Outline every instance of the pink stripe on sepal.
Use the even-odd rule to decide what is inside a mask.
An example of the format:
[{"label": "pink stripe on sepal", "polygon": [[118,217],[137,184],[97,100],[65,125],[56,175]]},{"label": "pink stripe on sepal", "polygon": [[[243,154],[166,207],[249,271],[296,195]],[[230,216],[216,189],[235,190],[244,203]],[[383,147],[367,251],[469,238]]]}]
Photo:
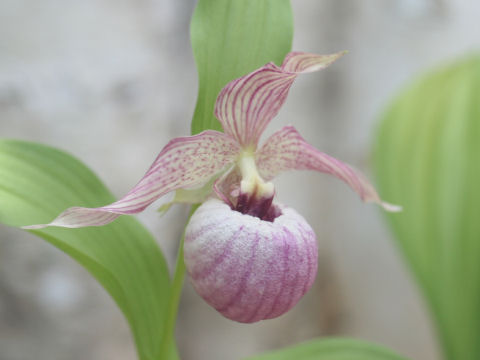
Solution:
[{"label": "pink stripe on sepal", "polygon": [[300,73],[304,73],[318,71],[324,69],[330,65],[334,62],[339,58],[347,53],[347,51],[342,51],[337,53],[325,55],[319,55],[310,53],[302,52],[291,52],[287,54],[283,62],[281,67],[283,71],[287,72]]},{"label": "pink stripe on sepal", "polygon": [[365,202],[374,202],[382,206],[385,210],[393,212],[400,211],[401,207],[387,203],[381,200],[374,188],[362,174],[356,171],[348,165],[318,150],[306,142],[293,126],[285,126],[270,137],[257,153],[257,162],[260,173],[265,180],[271,180],[281,172],[289,170],[314,170],[332,175],[342,180],[350,186],[361,198]]},{"label": "pink stripe on sepal", "polygon": [[220,200],[211,199],[198,208],[187,226],[184,248],[185,264],[192,283],[198,294],[225,317],[243,323],[251,323],[280,316],[292,308],[311,287],[316,276],[318,252],[315,234],[304,218],[290,208],[281,208],[281,214],[272,221],[265,221],[253,216],[247,215],[234,210]]},{"label": "pink stripe on sepal", "polygon": [[295,79],[299,74],[324,69],[345,53],[344,52],[328,55],[319,55],[297,52],[288,53],[281,67],[273,63],[269,63],[249,74],[232,81],[223,88],[217,99],[215,107],[215,115],[222,124],[224,131],[234,137],[242,146],[257,145],[259,138],[270,121],[278,112],[285,101],[289,90]]},{"label": "pink stripe on sepal", "polygon": [[228,165],[234,161],[239,152],[239,145],[229,136],[216,131],[208,130],[194,136],[176,138],[172,140],[165,146],[144,176],[123,198],[111,204],[96,208],[72,207],[63,212],[54,220],[48,224],[25,226],[24,229],[36,229],[51,226],[56,226],[74,228],[89,226],[101,226],[109,223],[121,215],[139,213],[160,197],[169,192],[181,188],[197,187],[204,184]]}]

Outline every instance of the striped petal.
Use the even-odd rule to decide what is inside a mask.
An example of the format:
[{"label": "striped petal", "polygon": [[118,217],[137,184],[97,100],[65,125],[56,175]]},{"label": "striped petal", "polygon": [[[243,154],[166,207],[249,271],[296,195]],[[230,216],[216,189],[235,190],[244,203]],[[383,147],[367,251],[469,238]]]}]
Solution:
[{"label": "striped petal", "polygon": [[280,214],[272,221],[265,221],[253,216],[247,215],[231,209],[227,204],[217,199],[210,199],[197,209],[186,228],[184,250],[184,258],[186,267],[193,285],[198,294],[225,317],[243,323],[251,323],[280,316],[293,307],[312,286],[317,272],[318,249],[315,234],[306,221],[293,209],[286,207],[279,207]]},{"label": "striped petal", "polygon": [[35,229],[50,226],[56,226],[74,228],[89,226],[99,226],[107,224],[123,214],[134,214],[142,211],[161,196],[175,189],[201,186],[208,181],[228,164],[234,161],[239,151],[238,144],[229,136],[222,133],[210,130],[194,136],[184,137],[173,139],[165,146],[144,176],[123,198],[111,204],[97,208],[72,207],[63,212],[49,224],[26,226],[25,229]]},{"label": "striped petal", "polygon": [[387,203],[382,201],[373,187],[361,173],[357,172],[349,166],[334,158],[316,149],[304,140],[294,127],[290,126],[285,126],[271,136],[257,153],[257,163],[260,173],[265,180],[270,180],[281,172],[288,170],[315,170],[321,172],[330,174],[342,180],[350,186],[361,198],[364,202],[374,202],[380,205],[387,211],[400,211],[401,207]]},{"label": "striped petal", "polygon": [[283,63],[280,67],[271,62],[253,72],[230,82],[221,91],[217,99],[215,107],[215,114],[221,123],[225,132],[235,138],[242,146],[257,145],[259,138],[270,121],[278,112],[285,101],[290,87],[297,76],[302,73],[317,71],[325,68],[342,56],[345,52],[328,55],[319,55],[297,52],[291,52],[286,57]]}]

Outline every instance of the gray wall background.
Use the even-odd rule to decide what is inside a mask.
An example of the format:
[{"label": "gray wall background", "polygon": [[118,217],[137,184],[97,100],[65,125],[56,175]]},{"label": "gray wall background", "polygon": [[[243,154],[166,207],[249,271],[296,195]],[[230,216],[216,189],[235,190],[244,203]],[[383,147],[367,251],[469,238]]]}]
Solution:
[{"label": "gray wall background", "polygon": [[[49,144],[76,155],[92,168],[119,197],[137,181],[168,139],[187,134],[196,96],[197,78],[189,43],[188,24],[196,1],[152,0],[43,0],[0,0],[0,136],[26,139]],[[276,183],[280,201],[298,209],[316,230],[320,247],[320,269],[314,288],[295,309],[278,319],[245,326],[222,318],[196,295],[189,284],[185,284],[176,336],[184,359],[237,359],[264,350],[277,348],[315,337],[327,335],[351,336],[382,343],[413,359],[431,360],[440,358],[427,309],[386,228],[379,208],[364,205],[338,180],[312,173],[284,174]],[[294,49],[322,53],[348,49],[350,53],[326,71],[298,79],[284,108],[269,128],[269,132],[291,122],[313,145],[369,173],[371,140],[379,115],[399,88],[416,74],[480,47],[480,3],[473,0],[294,0],[295,28]],[[135,360],[135,351],[125,322],[109,296],[76,263],[56,249],[27,233],[2,226],[0,230],[0,360],[71,360],[98,359]],[[187,209],[177,206],[161,219],[153,207],[139,216],[155,235],[172,266]]]}]

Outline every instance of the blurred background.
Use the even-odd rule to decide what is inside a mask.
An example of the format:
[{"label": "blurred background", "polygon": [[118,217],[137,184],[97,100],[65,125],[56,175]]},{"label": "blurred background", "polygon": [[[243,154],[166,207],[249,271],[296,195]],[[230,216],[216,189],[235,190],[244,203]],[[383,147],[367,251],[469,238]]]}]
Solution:
[{"label": "blurred background", "polygon": [[[188,134],[196,98],[197,77],[189,42],[188,24],[196,2],[192,0],[62,0],[1,0],[0,5],[0,136],[41,142],[68,151],[90,166],[117,196],[123,195],[141,176],[168,139]],[[327,176],[307,172],[283,174],[276,183],[279,199],[302,213],[317,233],[320,251],[319,274],[313,289],[291,312],[277,319],[250,325],[237,324],[221,317],[195,294],[189,283],[185,284],[176,335],[183,360],[238,359],[264,350],[277,348],[318,336],[333,335],[350,336],[381,343],[413,359],[432,360],[440,356],[426,305],[399,254],[378,207],[363,204],[343,183]],[[295,32],[293,50],[324,53],[347,49],[350,53],[324,72],[298,78],[287,102],[268,132],[292,122],[310,143],[371,175],[371,145],[379,116],[399,89],[420,72],[480,48],[480,3],[469,0],[294,0]],[[100,359],[134,360],[137,356],[125,321],[109,296],[79,265],[46,242],[27,233],[0,225],[0,360],[69,360]],[[154,234],[172,266],[188,209],[178,205],[160,218],[154,206],[138,217]]]}]

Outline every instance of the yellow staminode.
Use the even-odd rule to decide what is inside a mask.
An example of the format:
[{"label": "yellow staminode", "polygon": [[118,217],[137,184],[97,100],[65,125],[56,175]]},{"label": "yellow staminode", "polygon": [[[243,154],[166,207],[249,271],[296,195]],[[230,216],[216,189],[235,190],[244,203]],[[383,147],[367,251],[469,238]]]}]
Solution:
[{"label": "yellow staminode", "polygon": [[261,177],[258,171],[256,166],[254,153],[247,151],[241,153],[238,160],[237,165],[239,168],[242,178],[240,186],[241,193],[254,194],[259,198],[266,198],[274,196],[274,187],[273,183],[269,182],[265,182]]}]

